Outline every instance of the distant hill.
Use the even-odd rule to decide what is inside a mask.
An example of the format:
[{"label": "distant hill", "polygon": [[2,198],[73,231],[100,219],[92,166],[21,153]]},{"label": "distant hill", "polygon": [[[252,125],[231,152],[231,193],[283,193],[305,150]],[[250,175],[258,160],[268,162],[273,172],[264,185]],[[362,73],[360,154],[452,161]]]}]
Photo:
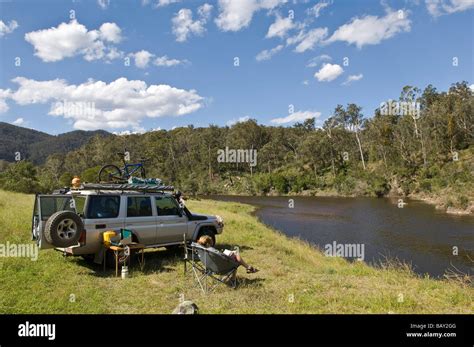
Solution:
[{"label": "distant hill", "polygon": [[103,130],[91,131],[83,131],[79,130],[57,135],[52,135],[42,132],[9,124],[10,123],[0,122],[0,159],[11,162],[15,160],[15,152],[20,152],[23,158],[38,164],[43,164],[49,155],[57,153],[66,153],[76,149],[84,145],[93,137],[97,135],[102,136],[110,136],[111,134]]}]

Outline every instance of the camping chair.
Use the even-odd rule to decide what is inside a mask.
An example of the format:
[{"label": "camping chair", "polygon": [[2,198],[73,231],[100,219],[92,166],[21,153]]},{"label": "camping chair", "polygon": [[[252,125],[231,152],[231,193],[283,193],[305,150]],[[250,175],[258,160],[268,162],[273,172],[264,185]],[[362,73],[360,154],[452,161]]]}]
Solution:
[{"label": "camping chair", "polygon": [[[225,284],[235,289],[237,282],[235,276],[237,269],[240,265],[238,262],[214,249],[210,249],[193,242],[186,247],[185,258],[185,262],[190,262],[195,278],[201,289],[205,294],[215,289],[219,283]],[[213,284],[208,283],[213,280],[217,282]]]}]

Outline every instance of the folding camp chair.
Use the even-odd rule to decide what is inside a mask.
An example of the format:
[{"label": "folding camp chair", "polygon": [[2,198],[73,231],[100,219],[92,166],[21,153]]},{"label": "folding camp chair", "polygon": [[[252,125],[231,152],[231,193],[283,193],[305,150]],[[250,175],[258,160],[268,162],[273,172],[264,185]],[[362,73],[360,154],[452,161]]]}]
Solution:
[{"label": "folding camp chair", "polygon": [[[212,248],[206,248],[194,242],[186,247],[185,258],[185,262],[190,262],[195,278],[203,292],[206,293],[210,292],[216,288],[220,283],[228,285],[233,288],[235,288],[237,284],[235,274],[240,263]],[[217,282],[209,284],[213,280]],[[187,271],[185,265],[185,272]]]}]

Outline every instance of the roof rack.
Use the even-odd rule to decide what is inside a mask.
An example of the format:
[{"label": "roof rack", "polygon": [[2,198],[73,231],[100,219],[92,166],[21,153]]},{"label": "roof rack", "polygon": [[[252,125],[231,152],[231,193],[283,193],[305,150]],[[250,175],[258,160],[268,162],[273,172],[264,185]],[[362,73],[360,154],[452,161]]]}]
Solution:
[{"label": "roof rack", "polygon": [[154,192],[174,191],[174,186],[169,186],[146,184],[105,184],[87,183],[83,183],[77,190],[112,190],[131,191]]}]

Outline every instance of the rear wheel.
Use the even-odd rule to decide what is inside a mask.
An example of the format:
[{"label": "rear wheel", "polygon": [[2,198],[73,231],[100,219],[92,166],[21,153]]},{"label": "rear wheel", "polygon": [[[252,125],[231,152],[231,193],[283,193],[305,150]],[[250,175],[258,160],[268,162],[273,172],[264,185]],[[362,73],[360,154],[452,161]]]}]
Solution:
[{"label": "rear wheel", "polygon": [[122,173],[121,171],[117,166],[113,165],[106,165],[101,168],[101,169],[99,173],[99,182],[108,182],[106,183],[118,182],[123,181]]}]

